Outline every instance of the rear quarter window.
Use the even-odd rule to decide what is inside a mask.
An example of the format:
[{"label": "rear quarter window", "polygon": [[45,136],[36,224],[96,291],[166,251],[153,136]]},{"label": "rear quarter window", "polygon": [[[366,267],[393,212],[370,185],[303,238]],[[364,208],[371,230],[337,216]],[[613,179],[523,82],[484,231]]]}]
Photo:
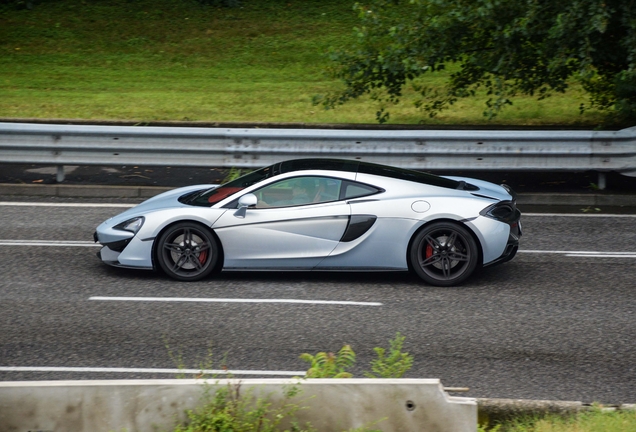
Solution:
[{"label": "rear quarter window", "polygon": [[343,199],[349,199],[356,198],[373,195],[384,191],[372,186],[359,183],[346,182],[343,189]]}]

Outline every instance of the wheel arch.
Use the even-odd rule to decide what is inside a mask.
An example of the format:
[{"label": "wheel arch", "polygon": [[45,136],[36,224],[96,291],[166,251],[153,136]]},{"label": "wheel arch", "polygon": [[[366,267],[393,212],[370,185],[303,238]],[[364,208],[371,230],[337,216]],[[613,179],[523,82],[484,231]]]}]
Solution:
[{"label": "wheel arch", "polygon": [[409,271],[413,271],[412,265],[409,256],[413,242],[419,233],[427,227],[434,223],[443,222],[447,222],[461,226],[468,231],[478,246],[478,268],[483,267],[483,246],[479,238],[472,228],[466,224],[460,221],[453,219],[444,217],[430,220],[418,227],[413,233],[409,240],[405,253],[407,263]]},{"label": "wheel arch", "polygon": [[209,225],[201,222],[201,221],[193,219],[181,219],[179,220],[175,220],[165,225],[156,235],[153,241],[151,256],[152,266],[155,271],[161,271],[161,267],[157,265],[157,241],[163,234],[167,230],[171,227],[177,224],[187,222],[202,226],[210,230],[218,245],[219,252],[219,256],[216,264],[213,273],[217,273],[223,268],[224,260],[224,255],[223,244],[213,228]]}]

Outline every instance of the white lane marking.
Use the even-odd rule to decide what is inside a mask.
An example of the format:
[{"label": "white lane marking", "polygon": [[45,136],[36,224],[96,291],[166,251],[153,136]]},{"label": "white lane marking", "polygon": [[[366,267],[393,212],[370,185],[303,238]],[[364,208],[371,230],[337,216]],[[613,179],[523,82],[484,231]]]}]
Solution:
[{"label": "white lane marking", "polygon": [[603,214],[593,213],[595,214],[587,213],[539,213],[521,213],[522,221],[524,217],[597,217],[626,218],[636,218],[636,214]]},{"label": "white lane marking", "polygon": [[381,306],[384,304],[377,302],[365,302],[343,301],[310,300],[288,299],[249,299],[227,298],[190,298],[168,297],[105,297],[95,296],[89,298],[89,300],[106,301],[130,301],[153,302],[192,302],[215,303],[275,303],[298,304],[329,305],[364,306]]},{"label": "white lane marking", "polygon": [[585,257],[608,258],[636,258],[636,254],[611,254],[607,253],[601,254],[591,254],[587,253],[589,254],[567,254],[564,256],[571,257],[580,257],[578,258]]},{"label": "white lane marking", "polygon": [[564,255],[570,257],[595,257],[618,258],[636,258],[636,252],[614,252],[592,251],[560,251],[538,250],[519,250],[518,253],[543,254],[559,254]]},{"label": "white lane marking", "polygon": [[60,241],[38,240],[10,240],[12,239],[2,240],[0,238],[0,246],[46,246],[69,247],[102,247],[102,245],[95,243],[91,241]]},{"label": "white lane marking", "polygon": [[225,374],[238,375],[293,376],[303,377],[307,371],[270,371],[248,370],[212,370],[190,369],[163,369],[141,368],[112,368],[90,367],[26,367],[0,366],[0,372],[71,372],[94,373],[143,373],[166,374],[190,374],[221,375]]},{"label": "white lane marking", "polygon": [[0,202],[0,206],[8,206],[31,207],[77,207],[112,208],[132,208],[138,204],[128,204],[106,203],[52,203],[30,202]]}]

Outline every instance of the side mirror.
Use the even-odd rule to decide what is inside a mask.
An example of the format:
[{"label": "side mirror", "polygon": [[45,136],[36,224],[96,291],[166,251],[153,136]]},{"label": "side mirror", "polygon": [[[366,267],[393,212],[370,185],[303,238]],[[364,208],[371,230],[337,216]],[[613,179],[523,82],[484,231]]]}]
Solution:
[{"label": "side mirror", "polygon": [[235,217],[240,218],[244,218],[246,215],[246,211],[248,207],[252,207],[256,205],[258,200],[256,196],[252,193],[248,193],[240,197],[238,202],[239,206],[237,211],[234,214]]}]

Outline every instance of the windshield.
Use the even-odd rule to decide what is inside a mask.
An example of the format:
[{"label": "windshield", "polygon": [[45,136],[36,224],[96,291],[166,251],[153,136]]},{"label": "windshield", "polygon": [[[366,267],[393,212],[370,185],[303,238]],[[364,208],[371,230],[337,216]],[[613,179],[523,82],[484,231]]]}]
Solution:
[{"label": "windshield", "polygon": [[272,176],[273,174],[273,166],[269,166],[247,174],[227,183],[223,184],[216,188],[206,190],[188,199],[186,203],[192,205],[209,207],[234,194],[250,186],[260,182]]}]

